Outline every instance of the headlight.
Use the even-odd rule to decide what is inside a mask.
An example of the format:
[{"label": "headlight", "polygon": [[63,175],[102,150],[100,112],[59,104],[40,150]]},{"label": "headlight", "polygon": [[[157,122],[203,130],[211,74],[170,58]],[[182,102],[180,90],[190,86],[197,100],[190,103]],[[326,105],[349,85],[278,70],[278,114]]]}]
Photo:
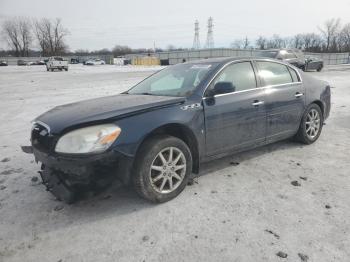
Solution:
[{"label": "headlight", "polygon": [[79,154],[86,153],[93,153],[102,152],[108,149],[121,133],[121,129],[117,126],[113,124],[106,124],[102,125],[99,125],[78,129],[70,132],[61,137],[57,143],[55,149],[56,152],[63,153]]}]

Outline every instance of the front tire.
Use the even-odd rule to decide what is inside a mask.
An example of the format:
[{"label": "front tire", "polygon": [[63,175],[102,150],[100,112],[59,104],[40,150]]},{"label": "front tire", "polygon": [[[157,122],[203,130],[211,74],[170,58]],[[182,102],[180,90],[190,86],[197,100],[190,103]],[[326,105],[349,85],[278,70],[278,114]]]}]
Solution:
[{"label": "front tire", "polygon": [[321,65],[317,68],[317,72],[321,72],[323,68],[323,66]]},{"label": "front tire", "polygon": [[323,116],[322,111],[318,105],[313,103],[314,104],[309,105],[307,109],[306,109],[301,121],[298,132],[296,135],[296,140],[297,140],[305,144],[311,144],[315,142],[319,137],[321,133],[323,125]]},{"label": "front tire", "polygon": [[187,145],[181,140],[175,137],[163,135],[151,138],[142,145],[137,155],[134,168],[133,181],[134,187],[137,193],[142,197],[152,202],[159,203],[168,201],[174,198],[180,194],[186,186],[192,170],[192,159],[191,152]]}]

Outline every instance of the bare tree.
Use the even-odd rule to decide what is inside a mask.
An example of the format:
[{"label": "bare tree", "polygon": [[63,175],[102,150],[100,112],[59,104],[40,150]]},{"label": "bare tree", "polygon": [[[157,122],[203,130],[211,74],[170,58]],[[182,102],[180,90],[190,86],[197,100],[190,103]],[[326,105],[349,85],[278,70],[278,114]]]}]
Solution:
[{"label": "bare tree", "polygon": [[126,46],[116,45],[112,50],[112,52],[114,56],[114,57],[123,56],[123,55],[132,53],[132,49],[130,47]]},{"label": "bare tree", "polygon": [[12,19],[5,21],[2,26],[2,32],[9,45],[14,51],[15,52],[15,56],[19,56],[20,52],[19,34],[18,29],[16,25],[16,22]]},{"label": "bare tree", "polygon": [[25,17],[14,17],[16,18],[11,18],[4,21],[2,25],[2,33],[7,41],[10,47],[14,50],[15,56],[28,56],[30,47],[32,42],[32,34],[30,26],[29,19]]},{"label": "bare tree", "polygon": [[303,47],[301,48],[304,49],[305,51],[314,52],[320,52],[321,50],[322,44],[322,40],[320,36],[314,33],[308,33],[306,34],[302,34]]},{"label": "bare tree", "polygon": [[90,51],[86,49],[78,49],[74,51],[74,54],[77,55],[82,56],[91,54],[90,53]]},{"label": "bare tree", "polygon": [[247,36],[246,36],[243,42],[243,49],[248,49],[250,44],[250,42]]},{"label": "bare tree", "polygon": [[43,23],[44,19],[42,19],[40,23],[37,19],[33,22],[33,26],[35,37],[41,50],[43,55],[46,55],[47,51],[48,53],[48,48],[47,46],[45,29],[43,25]]},{"label": "bare tree", "polygon": [[267,47],[270,48],[282,48],[286,47],[286,43],[284,39],[279,36],[280,35],[275,34],[267,43]]},{"label": "bare tree", "polygon": [[166,47],[167,52],[168,51],[173,51],[177,49],[174,45],[170,44]]},{"label": "bare tree", "polygon": [[347,23],[343,28],[340,34],[340,38],[341,42],[342,51],[349,52],[350,52],[350,23]]},{"label": "bare tree", "polygon": [[110,54],[113,52],[107,48],[103,48],[101,49],[92,51],[91,53],[93,54],[102,55]]},{"label": "bare tree", "polygon": [[41,49],[43,55],[58,55],[66,52],[68,48],[64,41],[66,36],[69,34],[69,31],[65,28],[63,26],[60,18],[56,18],[55,20],[51,20],[44,17],[43,19],[35,21],[33,23],[36,39]]},{"label": "bare tree", "polygon": [[68,48],[64,41],[64,37],[66,37],[69,33],[68,29],[64,28],[63,26],[60,18],[58,18],[53,21],[53,30],[54,34],[53,41],[54,47],[53,51],[55,55],[56,54],[67,52]]},{"label": "bare tree", "polygon": [[294,36],[293,39],[293,47],[299,49],[303,49],[304,47],[305,41],[304,43],[304,38],[302,34],[298,34]]},{"label": "bare tree", "polygon": [[28,56],[29,54],[29,49],[33,39],[31,29],[30,22],[28,18],[22,18],[18,20],[18,24],[19,34],[21,45],[21,56]]},{"label": "bare tree", "polygon": [[319,29],[325,41],[325,51],[334,51],[334,48],[336,48],[335,44],[337,40],[338,34],[339,36],[340,26],[340,21],[339,17],[338,19],[332,18],[334,19],[327,20],[324,24],[324,28],[319,27]]},{"label": "bare tree", "polygon": [[231,48],[239,49],[243,49],[244,47],[244,42],[242,40],[238,39],[234,40],[231,44]]},{"label": "bare tree", "polygon": [[259,49],[263,50],[267,48],[267,39],[265,37],[261,36],[258,36],[260,37],[256,40],[256,44]]}]

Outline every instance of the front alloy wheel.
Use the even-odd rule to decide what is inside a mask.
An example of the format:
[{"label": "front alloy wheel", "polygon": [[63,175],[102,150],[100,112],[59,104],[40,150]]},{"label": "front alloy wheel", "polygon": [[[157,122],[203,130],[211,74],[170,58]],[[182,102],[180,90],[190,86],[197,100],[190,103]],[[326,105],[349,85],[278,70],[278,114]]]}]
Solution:
[{"label": "front alloy wheel", "polygon": [[183,180],[186,173],[186,160],[184,155],[182,151],[175,147],[169,147],[159,152],[153,161],[149,172],[151,184],[152,186],[157,192],[166,194],[176,190]]},{"label": "front alloy wheel", "polygon": [[178,138],[166,135],[158,135],[147,140],[141,147],[135,159],[134,171],[132,176],[135,189],[139,195],[153,202],[159,203],[168,201],[180,194],[187,184],[190,175],[192,170],[192,157],[190,149],[185,142]]}]

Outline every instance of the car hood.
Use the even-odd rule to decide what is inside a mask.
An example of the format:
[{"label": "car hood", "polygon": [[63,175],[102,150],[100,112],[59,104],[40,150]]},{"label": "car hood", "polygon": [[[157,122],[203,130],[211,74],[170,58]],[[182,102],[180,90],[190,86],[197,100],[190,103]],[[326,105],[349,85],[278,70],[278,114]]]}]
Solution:
[{"label": "car hood", "polygon": [[58,106],[36,118],[33,122],[41,122],[48,125],[52,134],[58,134],[67,128],[71,128],[81,124],[86,124],[94,122],[102,122],[108,120],[112,120],[147,111],[170,105],[184,102],[186,98],[180,97],[159,96],[147,95],[137,95],[121,94],[119,95],[104,97]]}]

